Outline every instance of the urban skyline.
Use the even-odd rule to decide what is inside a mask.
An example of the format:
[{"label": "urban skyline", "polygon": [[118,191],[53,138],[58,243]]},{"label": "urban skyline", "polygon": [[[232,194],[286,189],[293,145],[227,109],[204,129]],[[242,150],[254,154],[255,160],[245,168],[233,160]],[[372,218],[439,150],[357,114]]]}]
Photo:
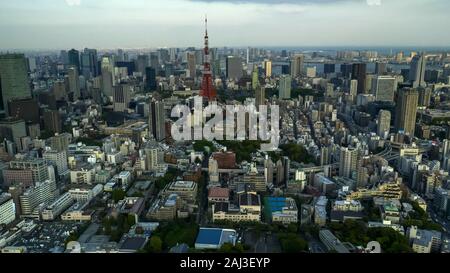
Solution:
[{"label": "urban skyline", "polygon": [[[175,19],[172,34],[179,42],[189,35],[197,46],[133,49],[115,46],[111,40],[102,41],[109,49],[93,46],[79,47],[77,41],[88,41],[73,27],[46,22],[66,31],[64,36],[47,37],[38,31],[36,41],[56,45],[59,49],[34,51],[17,48],[0,52],[0,253],[171,253],[261,254],[259,269],[274,264],[268,257],[274,253],[333,253],[450,253],[450,48],[415,47],[407,40],[408,46],[379,47],[373,42],[365,48],[349,47],[222,47],[213,44],[227,36],[213,25],[227,24],[215,12],[202,18],[201,29],[194,27],[184,33]],[[278,16],[332,8],[339,15],[347,5],[372,8],[393,7],[403,1],[355,0],[283,0],[277,1],[235,0],[174,0],[170,3],[183,3],[187,14],[194,7],[250,9],[273,8]],[[142,1],[110,1],[106,8],[99,5],[103,0],[89,2],[82,0],[52,1],[41,1],[41,12],[51,3],[58,3],[52,11],[58,16],[65,15],[61,7],[75,9],[71,15],[110,12],[109,16],[127,27],[129,36],[113,35],[123,41],[143,38],[146,32],[134,33],[134,19],[119,17],[113,11],[119,8],[140,15],[138,8],[149,7]],[[181,259],[173,255],[175,268],[219,268],[219,260]],[[5,3],[6,10],[23,10],[18,19],[37,6],[27,1],[28,5]],[[249,44],[263,37],[269,45],[275,37],[256,32],[242,40]],[[348,28],[336,31],[343,40],[355,40]],[[236,268],[251,268],[251,262],[240,256]],[[242,33],[235,33],[235,38],[249,31],[242,22],[230,22],[236,26],[242,24]],[[288,27],[276,34],[294,38]],[[29,19],[22,27],[33,32]],[[52,43],[54,37],[70,46]],[[104,19],[103,14],[87,23]],[[434,29],[427,34],[439,38]],[[417,28],[411,35],[421,37]],[[431,0],[436,4],[446,5],[440,0]],[[195,21],[191,15],[186,24]]]}]

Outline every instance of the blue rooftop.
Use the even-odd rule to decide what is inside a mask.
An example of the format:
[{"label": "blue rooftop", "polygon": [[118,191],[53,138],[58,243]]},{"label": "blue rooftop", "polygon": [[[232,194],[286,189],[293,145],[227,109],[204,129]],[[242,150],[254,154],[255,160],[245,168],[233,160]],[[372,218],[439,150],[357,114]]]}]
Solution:
[{"label": "blue rooftop", "polygon": [[285,205],[286,199],[285,197],[269,197],[265,200],[267,200],[266,205],[268,205],[270,209],[271,213],[272,212],[282,211],[282,209]]},{"label": "blue rooftop", "polygon": [[222,233],[222,229],[216,228],[200,228],[199,232],[197,237],[196,244],[207,244],[216,245],[220,244]]}]

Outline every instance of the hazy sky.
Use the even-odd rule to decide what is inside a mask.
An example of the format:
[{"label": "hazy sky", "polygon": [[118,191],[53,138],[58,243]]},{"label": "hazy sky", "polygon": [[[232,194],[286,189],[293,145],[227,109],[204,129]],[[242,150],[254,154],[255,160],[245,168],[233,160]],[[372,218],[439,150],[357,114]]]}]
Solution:
[{"label": "hazy sky", "polygon": [[131,48],[177,46],[202,46],[204,16],[208,13],[211,46],[392,46],[450,46],[450,14],[450,0],[13,0],[0,0],[0,49],[52,49],[93,47],[98,48]]}]

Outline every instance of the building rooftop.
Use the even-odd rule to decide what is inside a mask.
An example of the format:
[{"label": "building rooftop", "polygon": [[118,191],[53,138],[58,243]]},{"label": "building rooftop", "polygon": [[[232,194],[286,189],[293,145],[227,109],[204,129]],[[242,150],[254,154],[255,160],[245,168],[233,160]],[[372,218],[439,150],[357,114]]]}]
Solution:
[{"label": "building rooftop", "polygon": [[229,189],[227,188],[214,187],[209,189],[208,196],[210,198],[229,198]]},{"label": "building rooftop", "polygon": [[249,193],[247,193],[239,195],[239,206],[260,206],[260,199],[258,195],[253,194]]},{"label": "building rooftop", "polygon": [[200,228],[199,231],[195,244],[198,245],[210,245],[217,246],[219,247],[225,243],[230,243],[234,245],[235,243],[236,235],[236,231],[231,229],[209,228]]}]

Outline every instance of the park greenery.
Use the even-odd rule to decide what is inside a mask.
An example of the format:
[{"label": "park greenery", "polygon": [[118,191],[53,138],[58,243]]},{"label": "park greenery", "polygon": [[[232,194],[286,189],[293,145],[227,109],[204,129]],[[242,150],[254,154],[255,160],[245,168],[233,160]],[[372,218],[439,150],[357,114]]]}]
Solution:
[{"label": "park greenery", "polygon": [[381,245],[382,251],[386,253],[412,253],[413,251],[409,245],[408,239],[403,235],[394,229],[385,227],[369,228],[367,226],[363,221],[347,220],[343,223],[331,222],[328,227],[342,242],[349,242],[356,246],[366,246],[368,242],[375,241],[379,242]]},{"label": "park greenery", "polygon": [[174,168],[169,168],[167,172],[164,176],[160,177],[158,177],[155,181],[155,187],[158,191],[164,189],[165,186],[174,181],[177,176],[179,172],[179,170]]},{"label": "park greenery", "polygon": [[115,242],[119,242],[123,235],[128,232],[133,225],[135,225],[136,221],[134,215],[123,214],[119,214],[116,218],[111,216],[103,218],[102,223],[102,227],[100,230],[100,234],[107,235],[111,236],[110,239]]},{"label": "park greenery", "polygon": [[207,149],[211,153],[216,151],[214,144],[212,142],[205,140],[196,140],[193,145],[194,151],[199,152],[207,153]]},{"label": "park greenery", "polygon": [[254,140],[234,141],[223,140],[217,142],[222,145],[227,147],[227,150],[235,152],[236,156],[236,160],[238,164],[239,163],[243,161],[248,161],[249,163],[252,159],[251,154],[259,150],[262,142]]},{"label": "park greenery", "polygon": [[303,145],[292,143],[288,143],[290,144],[284,144],[279,146],[279,147],[282,151],[282,155],[284,156],[288,156],[292,161],[295,161],[299,163],[303,163],[307,164],[316,162],[312,156],[311,156]]},{"label": "park greenery", "polygon": [[307,241],[304,240],[301,236],[296,233],[290,233],[292,232],[286,233],[281,233],[281,232],[277,234],[277,238],[279,239],[282,251],[286,253],[296,253],[307,252],[309,247]]},{"label": "park greenery", "polygon": [[417,202],[410,202],[414,210],[414,211],[410,212],[407,217],[403,219],[402,224],[405,228],[412,227],[410,226],[415,226],[420,229],[430,230],[434,230],[442,232],[443,231],[442,227],[438,224],[430,220],[428,214],[421,208]]},{"label": "park greenery", "polygon": [[158,239],[150,240],[145,247],[144,250],[148,252],[152,252],[164,250],[168,249],[179,244],[185,243],[190,247],[194,246],[199,227],[196,223],[192,222],[187,222],[182,220],[178,220],[170,223],[164,223],[158,227],[152,235],[152,238],[156,237],[163,242],[160,248],[155,246],[159,246]]}]

